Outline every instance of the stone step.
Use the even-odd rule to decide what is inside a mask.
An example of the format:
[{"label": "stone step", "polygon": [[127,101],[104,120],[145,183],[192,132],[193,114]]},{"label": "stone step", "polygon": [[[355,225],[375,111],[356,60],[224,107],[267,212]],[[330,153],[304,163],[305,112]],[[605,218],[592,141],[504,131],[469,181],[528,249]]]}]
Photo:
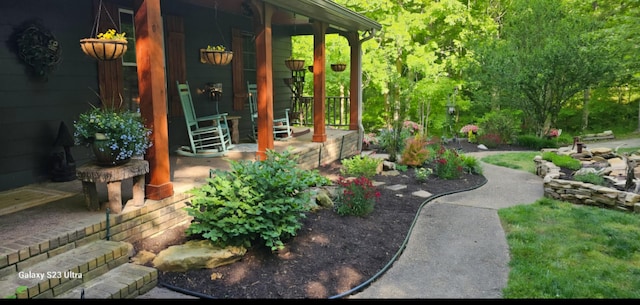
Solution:
[{"label": "stone step", "polygon": [[131,263],[126,263],[115,268],[104,274],[55,297],[57,299],[78,299],[82,298],[89,299],[117,299],[134,298],[149,291],[157,285],[158,277],[158,273],[156,269]]},{"label": "stone step", "polygon": [[95,278],[122,264],[128,263],[133,247],[130,243],[102,240],[97,240],[82,246],[72,248],[72,244],[67,244],[67,250],[54,256],[50,254],[43,254],[40,260],[31,264],[20,265],[18,269],[0,278],[0,297],[35,298],[53,298],[83,283],[90,281]]}]

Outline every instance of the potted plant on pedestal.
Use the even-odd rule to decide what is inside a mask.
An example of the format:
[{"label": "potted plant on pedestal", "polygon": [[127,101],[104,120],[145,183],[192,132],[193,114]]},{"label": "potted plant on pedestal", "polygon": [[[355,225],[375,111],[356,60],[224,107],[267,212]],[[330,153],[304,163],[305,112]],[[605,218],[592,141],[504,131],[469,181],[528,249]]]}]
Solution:
[{"label": "potted plant on pedestal", "polygon": [[139,112],[135,112],[107,107],[96,107],[92,105],[92,109],[84,113],[80,114],[78,120],[74,122],[74,141],[76,145],[82,145],[91,147],[96,158],[96,164],[104,166],[113,166],[123,164],[127,162],[134,156],[142,156],[152,144],[150,138],[151,130],[145,127],[143,123],[143,119]]}]

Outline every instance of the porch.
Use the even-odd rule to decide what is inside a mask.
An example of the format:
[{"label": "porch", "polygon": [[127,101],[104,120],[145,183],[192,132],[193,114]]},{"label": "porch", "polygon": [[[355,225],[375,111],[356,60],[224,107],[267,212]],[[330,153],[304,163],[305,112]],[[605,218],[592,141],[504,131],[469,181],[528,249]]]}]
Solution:
[{"label": "porch", "polygon": [[[75,230],[103,222],[105,218],[105,211],[89,211],[85,204],[80,180],[64,182],[48,182],[30,185],[20,189],[7,191],[0,194],[15,191],[32,194],[5,200],[0,201],[0,240],[9,241],[25,238],[33,239],[36,233],[45,233],[49,235],[56,231]],[[327,128],[327,141],[323,143],[311,142],[312,132],[311,128],[294,127],[295,136],[287,140],[274,142],[274,151],[281,152],[289,149],[299,157],[298,163],[301,168],[310,169],[316,168],[320,165],[352,156],[358,153],[358,133],[355,131]],[[205,158],[197,158],[181,156],[171,153],[171,180],[174,186],[174,195],[161,201],[180,201],[187,197],[183,194],[194,187],[204,184],[209,176],[209,170],[213,168],[225,170],[229,168],[229,160],[256,160],[257,143],[244,143],[236,145],[225,157]],[[132,198],[132,181],[122,181],[122,191],[123,203]],[[98,184],[98,194],[102,203],[107,201],[106,186]],[[131,212],[131,207],[125,206],[122,215]],[[145,206],[157,201],[145,199]],[[0,248],[0,258],[5,254],[6,249]],[[112,213],[112,217],[118,216]]]}]

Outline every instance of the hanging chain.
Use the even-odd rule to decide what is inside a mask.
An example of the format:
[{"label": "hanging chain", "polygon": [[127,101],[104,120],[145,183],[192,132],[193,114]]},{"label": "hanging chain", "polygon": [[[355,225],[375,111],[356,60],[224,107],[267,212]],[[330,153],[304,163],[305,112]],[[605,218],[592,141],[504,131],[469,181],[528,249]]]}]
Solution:
[{"label": "hanging chain", "polygon": [[214,17],[216,26],[221,37],[223,42],[223,46],[227,48],[226,41],[219,25],[218,20],[218,4],[217,0],[214,4],[214,13],[215,11]]},{"label": "hanging chain", "polygon": [[111,16],[109,12],[104,5],[102,0],[99,1],[98,10],[96,16],[96,18],[93,25],[91,35],[88,37],[96,37],[100,23],[99,22],[101,15],[102,10],[104,7],[104,10],[107,15],[107,16],[114,26],[114,28],[118,33],[118,28],[115,22]]}]

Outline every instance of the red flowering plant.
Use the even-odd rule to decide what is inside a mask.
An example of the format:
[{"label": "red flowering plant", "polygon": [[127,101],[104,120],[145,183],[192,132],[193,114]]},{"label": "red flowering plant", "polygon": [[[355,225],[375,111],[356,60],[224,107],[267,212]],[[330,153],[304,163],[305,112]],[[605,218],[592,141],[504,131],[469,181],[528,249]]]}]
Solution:
[{"label": "red flowering plant", "polygon": [[464,170],[462,160],[459,155],[457,151],[453,149],[449,149],[441,145],[440,144],[436,152],[434,160],[433,158],[434,166],[435,170],[434,171],[437,176],[442,179],[455,179],[459,178],[462,174]]},{"label": "red flowering plant", "polygon": [[335,206],[337,213],[342,216],[348,215],[361,216],[365,216],[373,211],[376,199],[380,197],[380,193],[368,178],[362,176],[355,178],[349,178],[339,177],[338,184],[342,191],[337,193],[338,194]]},{"label": "red flowering plant", "polygon": [[553,128],[547,132],[547,137],[550,138],[557,138],[560,134],[561,132],[562,131],[557,129]]}]

